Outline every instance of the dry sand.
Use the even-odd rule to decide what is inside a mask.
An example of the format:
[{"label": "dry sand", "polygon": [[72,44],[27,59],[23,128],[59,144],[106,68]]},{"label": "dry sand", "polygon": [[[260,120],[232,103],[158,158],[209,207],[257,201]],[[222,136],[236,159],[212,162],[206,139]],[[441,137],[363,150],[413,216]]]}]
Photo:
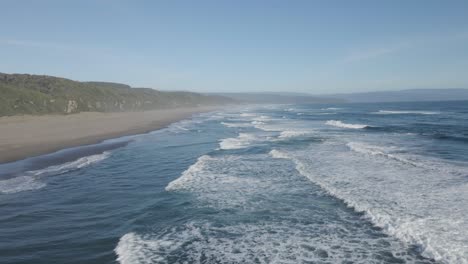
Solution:
[{"label": "dry sand", "polygon": [[204,108],[185,108],[139,112],[105,113],[88,112],[76,114],[68,115],[24,116],[0,117],[0,163],[10,162],[28,157],[49,153],[69,147],[97,143],[103,140],[127,135],[145,133],[162,128],[172,123],[182,119],[189,118],[192,114],[214,110],[214,108],[202,107]]}]

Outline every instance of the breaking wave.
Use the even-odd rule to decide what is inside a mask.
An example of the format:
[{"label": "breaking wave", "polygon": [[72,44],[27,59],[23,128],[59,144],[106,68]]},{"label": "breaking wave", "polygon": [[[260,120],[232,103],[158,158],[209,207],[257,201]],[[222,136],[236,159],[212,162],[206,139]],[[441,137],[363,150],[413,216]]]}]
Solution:
[{"label": "breaking wave", "polygon": [[351,124],[343,123],[342,121],[338,120],[329,120],[325,122],[327,123],[325,124],[332,126],[343,128],[354,129],[361,129],[370,127],[371,126],[360,124]]},{"label": "breaking wave", "polygon": [[373,112],[376,114],[414,114],[431,115],[440,114],[440,112],[432,111],[404,111],[386,110],[380,110],[377,112]]},{"label": "breaking wave", "polygon": [[[251,224],[247,223],[224,226],[214,225],[210,223],[193,221],[181,226],[166,230],[160,234],[141,234],[134,232],[128,233],[121,237],[115,250],[117,260],[122,264],[179,263],[257,263],[261,264],[274,263],[294,264],[299,263],[342,263],[341,260],[345,259],[353,263],[371,263],[364,260],[372,256],[393,263],[401,263],[401,259],[392,256],[384,251],[390,246],[387,241],[369,240],[358,234],[335,234],[340,227],[334,223],[324,223],[319,226],[311,225],[306,222],[284,221],[280,222]],[[347,240],[350,236],[367,244],[367,248],[355,242]],[[321,236],[310,236],[309,233],[321,232]],[[380,250],[380,254],[375,254],[372,250]]]},{"label": "breaking wave", "polygon": [[57,175],[65,173],[73,170],[77,170],[90,165],[101,161],[108,158],[110,156],[110,152],[103,152],[105,153],[83,157],[71,162],[68,162],[63,164],[51,166],[44,169],[29,171],[25,172],[24,175],[0,181],[0,193],[7,194],[15,193],[23,191],[34,190],[42,188],[47,184],[41,181],[41,177],[53,175]]},{"label": "breaking wave", "polygon": [[[354,263],[368,263],[375,260],[392,263],[401,263],[405,259],[411,262],[414,258],[402,243],[393,238],[383,235],[379,229],[371,229],[368,224],[362,224],[362,216],[344,214],[343,209],[316,205],[324,201],[324,193],[316,186],[311,184],[295,171],[290,162],[272,159],[266,153],[242,155],[203,155],[176,179],[167,185],[166,191],[190,193],[190,202],[200,208],[219,209],[214,217],[193,219],[177,223],[166,228],[147,232],[133,231],[122,236],[115,249],[118,261],[123,264],[132,263],[304,263],[340,263],[345,259]],[[280,158],[283,153],[273,149],[269,154]]]},{"label": "breaking wave", "polygon": [[414,166],[418,166],[422,167],[423,165],[409,159],[396,154],[389,153],[388,151],[392,149],[376,146],[370,145],[365,143],[357,142],[350,142],[346,144],[351,150],[362,154],[374,156],[379,156],[391,159]]},{"label": "breaking wave", "polygon": [[221,150],[222,149],[226,150],[235,149],[240,149],[249,147],[252,143],[258,139],[258,137],[254,134],[245,133],[241,133],[235,138],[230,138],[222,139],[219,144]]},{"label": "breaking wave", "polygon": [[213,158],[208,155],[204,155],[200,157],[199,157],[197,161],[197,162],[192,165],[186,170],[184,171],[180,177],[173,181],[169,183],[166,187],[166,191],[171,191],[176,190],[181,188],[189,182],[197,180],[196,175],[203,170],[205,164],[209,161],[213,159]]},{"label": "breaking wave", "polygon": [[21,176],[9,179],[0,181],[0,193],[6,194],[17,193],[17,192],[33,190],[40,189],[46,186],[46,184],[38,180],[34,177],[30,176]]},{"label": "breaking wave", "polygon": [[[406,160],[394,155],[388,155],[382,148],[365,146],[354,143],[348,145],[353,151],[383,158],[383,160],[370,160],[344,152],[336,153],[319,149],[303,152],[294,152],[273,150],[269,153],[273,158],[288,159],[294,162],[298,171],[332,195],[342,200],[357,211],[365,212],[367,217],[376,225],[382,228],[389,234],[411,245],[418,245],[423,256],[447,263],[467,263],[468,253],[465,248],[468,242],[468,223],[464,220],[468,212],[465,205],[468,201],[468,184],[463,179],[467,172],[458,170],[449,164],[438,164],[450,168],[441,170],[445,172],[445,177],[441,177],[439,171],[428,170],[424,167],[415,166]],[[403,167],[397,166],[392,161],[403,162]]]},{"label": "breaking wave", "polygon": [[313,132],[309,131],[291,130],[285,130],[287,131],[282,131],[279,136],[279,138],[290,138],[304,136],[310,135]]},{"label": "breaking wave", "polygon": [[246,127],[250,127],[253,125],[250,123],[235,123],[225,122],[221,122],[221,124],[227,127],[235,128]]},{"label": "breaking wave", "polygon": [[328,108],[323,108],[320,110],[341,110],[344,108],[339,108],[332,107]]}]

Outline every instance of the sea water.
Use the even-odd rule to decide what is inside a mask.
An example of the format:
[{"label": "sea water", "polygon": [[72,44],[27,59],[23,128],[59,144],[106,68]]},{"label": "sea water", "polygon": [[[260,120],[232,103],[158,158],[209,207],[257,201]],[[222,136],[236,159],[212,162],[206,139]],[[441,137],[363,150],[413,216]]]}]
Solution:
[{"label": "sea water", "polygon": [[468,102],[433,102],[426,103],[345,104],[337,105],[276,105],[242,106],[198,115],[149,134],[118,139],[0,166],[0,263],[339,263],[468,263]]}]

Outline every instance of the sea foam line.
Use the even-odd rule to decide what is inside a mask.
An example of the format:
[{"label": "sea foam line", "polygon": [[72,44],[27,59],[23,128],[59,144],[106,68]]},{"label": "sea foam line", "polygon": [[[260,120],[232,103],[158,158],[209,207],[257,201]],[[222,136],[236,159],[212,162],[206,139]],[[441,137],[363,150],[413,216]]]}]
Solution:
[{"label": "sea foam line", "polygon": [[300,130],[285,130],[280,133],[279,138],[283,139],[287,138],[291,138],[305,136],[309,135],[313,132],[312,131]]},{"label": "sea foam line", "polygon": [[24,191],[40,189],[46,186],[46,184],[36,179],[36,177],[28,176],[19,176],[9,179],[0,181],[0,193],[5,194],[10,194],[19,192]]},{"label": "sea foam line", "polygon": [[230,138],[222,139],[219,144],[220,145],[220,149],[226,150],[235,149],[239,149],[246,148],[251,145],[252,142],[258,139],[254,134],[246,133],[239,133],[238,137],[234,138]]},{"label": "sea foam line", "polygon": [[361,129],[366,128],[371,126],[360,124],[351,124],[345,123],[339,120],[327,120],[325,124],[332,126],[343,128],[354,129]]},{"label": "sea foam line", "polygon": [[344,108],[329,107],[331,108],[323,108],[320,110],[341,110]]},{"label": "sea foam line", "polygon": [[[273,223],[244,223],[232,225],[214,225],[208,222],[192,221],[186,224],[168,229],[163,232],[139,234],[134,232],[127,233],[121,237],[114,251],[120,264],[178,263],[192,263],[196,264],[209,263],[257,263],[261,264],[274,263],[322,263],[328,260],[336,262],[344,259],[354,263],[365,263],[360,254],[372,253],[362,248],[348,242],[329,231],[337,227],[331,223],[325,223],[319,227],[322,236],[309,236],[311,225],[300,222],[284,221]],[[377,241],[369,241],[368,248],[384,248],[377,244]],[[358,240],[362,237],[357,233],[353,239]],[[225,235],[229,233],[229,239]]]},{"label": "sea foam line", "polygon": [[432,159],[425,157],[425,161],[421,160],[414,156],[397,153],[391,153],[399,150],[400,149],[377,146],[361,142],[350,142],[346,144],[349,149],[357,153],[358,153],[370,156],[381,157],[387,159],[392,160],[415,167],[427,170],[437,171],[438,173],[445,174],[464,175],[464,174],[468,175],[468,169],[460,164],[450,164],[450,166],[441,162],[436,159]]},{"label": "sea foam line", "polygon": [[58,165],[51,166],[44,169],[29,171],[25,172],[24,175],[5,180],[0,180],[0,193],[6,194],[10,194],[25,191],[41,189],[47,185],[43,182],[39,179],[44,176],[57,175],[62,174],[73,170],[77,170],[90,165],[101,161],[108,158],[111,153],[106,151],[101,154],[98,154],[79,158],[77,160]]},{"label": "sea foam line", "polygon": [[191,165],[188,169],[183,172],[180,177],[170,182],[165,188],[166,191],[173,191],[182,188],[189,182],[193,181],[191,180],[196,180],[196,175],[203,170],[204,167],[206,163],[214,159],[208,155],[204,155],[199,157],[195,163]]},{"label": "sea foam line", "polygon": [[[372,186],[360,186],[359,181],[354,175],[349,176],[339,173],[340,178],[334,177],[332,171],[329,177],[326,172],[316,172],[298,157],[304,157],[304,153],[298,156],[292,153],[273,149],[269,154],[274,158],[291,160],[296,166],[297,171],[325,190],[331,195],[345,202],[347,206],[359,212],[364,212],[368,219],[377,226],[382,228],[389,234],[409,244],[415,244],[420,246],[422,255],[446,263],[468,263],[468,252],[464,246],[468,239],[462,235],[465,231],[461,231],[465,225],[458,220],[460,216],[449,218],[444,217],[445,213],[431,213],[424,207],[420,210],[407,212],[402,210],[409,209],[417,204],[422,205],[418,200],[424,199],[410,191],[408,198],[402,198],[399,190],[389,198],[385,197],[385,192],[382,193],[378,190],[371,190]],[[415,175],[411,176],[411,180],[408,184],[412,185],[418,183],[421,195],[436,195],[443,202],[458,193],[459,199],[463,201],[463,186],[452,186],[457,189],[455,193],[447,196],[437,192],[430,194],[434,186],[440,186],[445,180],[437,178],[421,179],[426,174],[422,173],[415,179]],[[404,182],[408,178],[404,176],[393,179],[384,177],[378,184],[386,184],[385,188],[391,188],[386,185],[398,186],[400,181]],[[371,154],[381,156],[383,152],[374,150]],[[450,230],[457,235],[440,235]],[[361,180],[371,180],[365,174]],[[405,189],[412,190],[411,186]],[[420,170],[415,168],[410,171]],[[445,206],[453,206],[449,203]],[[405,203],[406,199],[411,199]]]},{"label": "sea foam line", "polygon": [[350,149],[351,150],[362,154],[374,156],[380,156],[391,159],[417,167],[425,167],[424,165],[410,160],[402,157],[398,155],[387,153],[384,148],[363,143],[359,142],[350,142],[346,144]]},{"label": "sea foam line", "polygon": [[251,127],[254,125],[251,123],[244,123],[236,122],[238,123],[226,122],[221,122],[221,124],[227,127],[234,128]]},{"label": "sea foam line", "polygon": [[432,111],[415,111],[417,110],[411,111],[405,111],[387,110],[379,110],[378,112],[374,112],[374,114],[416,114],[429,115],[433,115],[440,114],[440,112]]}]

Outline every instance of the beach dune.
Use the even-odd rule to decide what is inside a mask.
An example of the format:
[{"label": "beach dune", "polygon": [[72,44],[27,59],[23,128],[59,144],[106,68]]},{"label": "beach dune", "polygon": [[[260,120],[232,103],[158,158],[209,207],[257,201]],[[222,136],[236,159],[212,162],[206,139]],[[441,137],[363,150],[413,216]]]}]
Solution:
[{"label": "beach dune", "polygon": [[10,116],[0,117],[0,163],[10,162],[33,156],[49,153],[70,147],[89,144],[94,144],[106,139],[135,134],[145,133],[162,128],[172,123],[182,119],[188,118],[195,113],[205,112],[215,109],[212,107],[196,107],[192,108],[185,108],[171,109],[137,112],[121,112],[109,113],[85,112],[69,115],[54,115],[34,116],[30,115],[20,116]]}]

